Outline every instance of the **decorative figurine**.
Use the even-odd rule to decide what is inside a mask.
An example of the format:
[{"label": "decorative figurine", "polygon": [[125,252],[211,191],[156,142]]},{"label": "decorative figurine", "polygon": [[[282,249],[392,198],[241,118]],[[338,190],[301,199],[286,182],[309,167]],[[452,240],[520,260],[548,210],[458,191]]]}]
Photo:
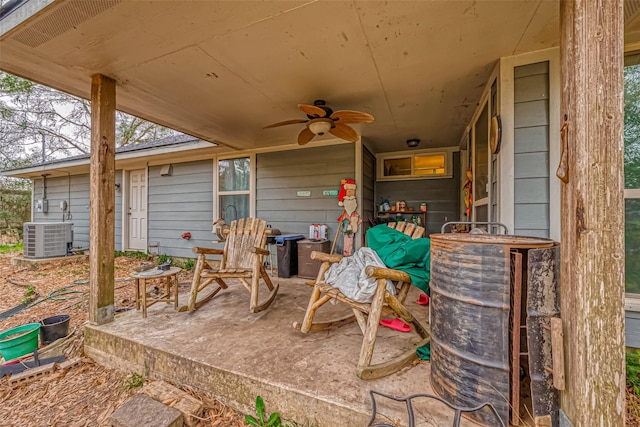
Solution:
[{"label": "decorative figurine", "polygon": [[344,237],[343,252],[343,256],[350,256],[353,252],[353,236],[357,231],[359,226],[362,222],[360,215],[356,212],[357,202],[355,194],[356,186],[354,179],[342,179],[338,195],[338,205],[344,207],[343,213],[338,218],[339,227],[343,233]]}]

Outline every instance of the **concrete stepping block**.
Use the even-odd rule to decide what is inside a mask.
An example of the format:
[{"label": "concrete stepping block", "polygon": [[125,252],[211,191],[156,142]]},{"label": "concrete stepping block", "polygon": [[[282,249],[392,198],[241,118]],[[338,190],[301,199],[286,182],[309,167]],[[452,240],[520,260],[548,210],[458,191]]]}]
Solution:
[{"label": "concrete stepping block", "polygon": [[20,385],[27,384],[49,375],[55,372],[56,363],[51,363],[49,364],[32,368],[20,373],[12,375],[9,380],[9,385],[15,388]]},{"label": "concrete stepping block", "polygon": [[183,427],[183,416],[180,411],[163,404],[145,394],[136,394],[113,413],[107,420],[107,426],[112,427]]},{"label": "concrete stepping block", "polygon": [[189,427],[194,427],[199,423],[204,408],[202,402],[185,392],[165,381],[158,380],[145,383],[139,393],[143,393],[162,403],[178,410],[183,414],[184,420],[184,424]]}]

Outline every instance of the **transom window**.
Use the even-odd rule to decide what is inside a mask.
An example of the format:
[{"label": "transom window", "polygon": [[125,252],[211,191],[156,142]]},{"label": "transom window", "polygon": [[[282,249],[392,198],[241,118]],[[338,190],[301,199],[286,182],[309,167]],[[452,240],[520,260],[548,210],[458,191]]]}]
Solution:
[{"label": "transom window", "polygon": [[437,178],[451,177],[451,151],[430,151],[422,150],[410,153],[405,152],[397,153],[384,153],[377,155],[377,162],[378,166],[377,177],[378,180],[393,180],[414,179]]}]

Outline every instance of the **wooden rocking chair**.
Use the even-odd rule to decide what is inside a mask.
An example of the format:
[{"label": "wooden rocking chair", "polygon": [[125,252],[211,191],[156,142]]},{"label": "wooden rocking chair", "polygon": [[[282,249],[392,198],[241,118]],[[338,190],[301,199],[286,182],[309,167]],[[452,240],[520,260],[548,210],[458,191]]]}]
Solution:
[{"label": "wooden rocking chair", "polygon": [[[265,249],[267,236],[271,231],[266,228],[266,221],[252,218],[233,220],[229,229],[225,230],[226,236],[224,250],[210,248],[194,247],[192,251],[198,254],[188,306],[181,307],[179,311],[193,311],[214,297],[219,291],[228,287],[225,279],[238,279],[250,293],[250,312],[256,313],[266,309],[273,301],[278,291],[278,284],[273,285],[263,265],[263,256],[269,255],[269,251]],[[259,304],[259,288],[260,278],[264,281],[270,293],[267,299]],[[207,259],[206,255],[222,255],[219,269],[212,268]],[[214,282],[218,286],[199,300],[197,295],[205,288]]]},{"label": "wooden rocking chair", "polygon": [[[293,326],[304,333],[338,327],[356,320],[364,336],[356,372],[357,376],[362,379],[375,379],[391,374],[413,362],[418,357],[414,348],[389,361],[372,365],[374,347],[382,313],[388,314],[401,319],[410,325],[413,332],[417,333],[422,339],[417,345],[419,347],[429,342],[430,338],[428,327],[423,326],[409,310],[403,305],[411,286],[411,277],[404,272],[386,268],[368,266],[365,271],[368,277],[377,278],[377,287],[371,303],[361,303],[346,297],[339,289],[324,282],[324,276],[331,264],[339,262],[343,257],[342,255],[333,255],[315,251],[311,253],[311,258],[322,262],[303,322],[295,322]],[[352,315],[324,322],[314,322],[314,317],[317,310],[332,299],[340,301],[348,305],[353,311]],[[415,239],[424,236],[425,228],[410,223],[401,222],[387,224],[391,227]],[[396,295],[390,294],[386,288],[388,279],[392,281],[396,289]]]}]

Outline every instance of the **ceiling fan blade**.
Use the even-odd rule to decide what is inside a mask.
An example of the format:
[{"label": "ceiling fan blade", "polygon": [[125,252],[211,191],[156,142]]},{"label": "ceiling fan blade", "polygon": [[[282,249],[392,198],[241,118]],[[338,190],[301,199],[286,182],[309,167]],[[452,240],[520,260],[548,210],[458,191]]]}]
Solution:
[{"label": "ceiling fan blade", "polygon": [[330,118],[344,124],[365,123],[369,123],[374,121],[374,117],[367,113],[357,111],[349,110],[340,110],[333,113]]},{"label": "ceiling fan blade", "polygon": [[315,134],[305,127],[299,134],[298,137],[298,144],[301,145],[305,145],[315,137]]},{"label": "ceiling fan blade", "polygon": [[266,126],[262,129],[272,128],[286,125],[293,124],[305,123],[309,120],[299,119],[293,119],[291,120],[290,120],[274,123]]},{"label": "ceiling fan blade", "polygon": [[335,123],[333,127],[328,131],[335,136],[344,140],[352,142],[356,142],[359,137],[358,133],[351,127],[345,124],[339,123]]},{"label": "ceiling fan blade", "polygon": [[319,118],[320,117],[325,117],[328,113],[323,109],[317,106],[302,104],[298,104],[298,108],[304,112],[306,114],[310,116]]}]

